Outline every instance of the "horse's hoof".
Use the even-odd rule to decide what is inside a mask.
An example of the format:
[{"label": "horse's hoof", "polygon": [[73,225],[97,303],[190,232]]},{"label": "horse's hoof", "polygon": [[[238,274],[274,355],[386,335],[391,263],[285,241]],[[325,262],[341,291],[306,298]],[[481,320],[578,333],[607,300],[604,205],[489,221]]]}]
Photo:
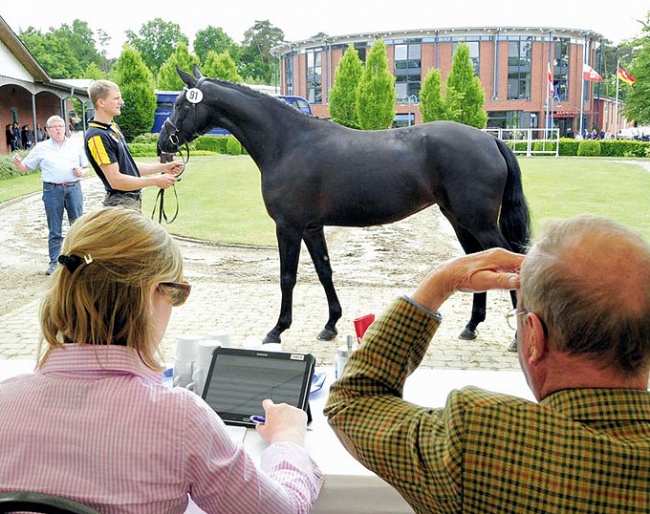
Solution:
[{"label": "horse's hoof", "polygon": [[338,331],[336,330],[332,330],[325,328],[318,334],[317,339],[319,340],[330,341],[336,338]]},{"label": "horse's hoof", "polygon": [[464,340],[473,340],[477,338],[477,332],[473,330],[466,328],[461,332],[460,336],[459,334],[459,339]]},{"label": "horse's hoof", "polygon": [[262,345],[273,343],[274,344],[281,344],[281,339],[278,337],[274,337],[267,334],[265,338],[262,341]]}]

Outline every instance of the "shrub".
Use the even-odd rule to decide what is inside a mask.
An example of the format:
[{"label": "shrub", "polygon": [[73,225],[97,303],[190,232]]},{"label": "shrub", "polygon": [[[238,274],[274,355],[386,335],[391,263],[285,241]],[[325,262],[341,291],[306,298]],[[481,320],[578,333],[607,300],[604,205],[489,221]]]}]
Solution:
[{"label": "shrub", "polygon": [[234,137],[228,135],[228,139],[226,149],[226,153],[230,155],[242,155],[242,147],[240,142]]},{"label": "shrub", "polygon": [[132,143],[152,143],[157,144],[157,142],[159,134],[157,133],[143,133],[135,137]]},{"label": "shrub", "polygon": [[144,157],[157,156],[157,143],[135,143],[135,142],[128,145],[130,152],[133,157]]},{"label": "shrub", "polygon": [[570,138],[561,138],[559,144],[559,156],[578,156],[578,149],[580,141]]},{"label": "shrub", "polygon": [[577,155],[580,156],[600,156],[600,141],[594,140],[584,140],[579,143]]},{"label": "shrub", "polygon": [[[0,180],[3,180],[25,175],[32,174],[36,174],[41,172],[40,167],[34,169],[25,173],[20,172],[13,164],[11,161],[13,153],[9,153],[5,154],[0,154]],[[17,152],[24,158],[28,151],[21,151]]]}]

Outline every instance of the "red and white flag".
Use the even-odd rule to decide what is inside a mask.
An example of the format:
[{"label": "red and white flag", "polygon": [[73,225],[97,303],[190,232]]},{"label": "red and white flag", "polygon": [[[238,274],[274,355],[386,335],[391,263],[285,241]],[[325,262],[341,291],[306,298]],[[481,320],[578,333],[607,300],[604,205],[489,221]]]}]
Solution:
[{"label": "red and white flag", "polygon": [[583,80],[594,82],[603,82],[602,77],[592,68],[587,64],[583,62]]},{"label": "red and white flag", "polygon": [[548,67],[547,79],[548,83],[548,92],[552,97],[554,93],[554,89],[553,74],[551,70],[551,66],[549,62]]}]

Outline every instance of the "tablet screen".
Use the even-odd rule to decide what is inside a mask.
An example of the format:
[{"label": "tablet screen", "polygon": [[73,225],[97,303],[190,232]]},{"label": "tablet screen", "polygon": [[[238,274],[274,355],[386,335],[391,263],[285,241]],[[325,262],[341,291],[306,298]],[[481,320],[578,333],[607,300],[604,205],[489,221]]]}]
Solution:
[{"label": "tablet screen", "polygon": [[305,410],[308,408],[308,396],[315,364],[315,358],[310,354],[283,352],[267,352],[256,350],[225,348],[217,348],[214,353],[202,397],[220,416],[228,424],[254,426],[250,419],[252,415],[263,416],[262,400],[270,398],[276,403],[286,403]]}]

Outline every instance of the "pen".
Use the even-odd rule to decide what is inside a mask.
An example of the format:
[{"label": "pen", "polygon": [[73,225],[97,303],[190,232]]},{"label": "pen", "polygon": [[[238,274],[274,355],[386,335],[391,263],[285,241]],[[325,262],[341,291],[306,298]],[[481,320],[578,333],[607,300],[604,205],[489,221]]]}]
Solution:
[{"label": "pen", "polygon": [[264,416],[251,415],[249,419],[253,422],[257,424],[262,424],[266,421]]}]

